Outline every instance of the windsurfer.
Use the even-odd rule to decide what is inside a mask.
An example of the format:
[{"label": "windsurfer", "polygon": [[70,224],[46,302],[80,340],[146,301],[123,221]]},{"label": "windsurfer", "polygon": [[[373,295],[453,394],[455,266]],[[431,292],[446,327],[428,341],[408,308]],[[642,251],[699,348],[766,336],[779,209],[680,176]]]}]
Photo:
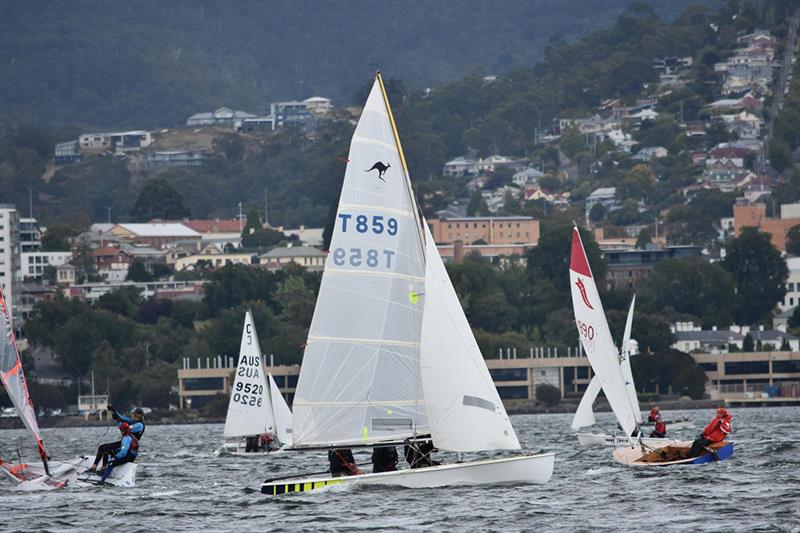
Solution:
[{"label": "windsurfer", "polygon": [[399,460],[398,454],[396,448],[393,446],[380,446],[373,449],[372,459],[373,467],[373,473],[396,471]]},{"label": "windsurfer", "polygon": [[122,435],[119,451],[108,460],[102,475],[101,482],[105,482],[111,474],[114,468],[117,466],[134,461],[138,455],[138,439],[132,434],[131,427],[127,422],[122,422],[119,426],[119,430]]},{"label": "windsurfer", "polygon": [[719,407],[716,412],[716,417],[706,427],[700,436],[694,440],[692,446],[685,457],[694,457],[700,454],[703,449],[710,444],[723,441],[732,431],[732,417],[724,407]]},{"label": "windsurfer", "polygon": [[330,465],[330,470],[332,477],[350,476],[355,475],[360,475],[364,473],[357,466],[353,455],[351,449],[336,449],[328,451],[328,457]]}]

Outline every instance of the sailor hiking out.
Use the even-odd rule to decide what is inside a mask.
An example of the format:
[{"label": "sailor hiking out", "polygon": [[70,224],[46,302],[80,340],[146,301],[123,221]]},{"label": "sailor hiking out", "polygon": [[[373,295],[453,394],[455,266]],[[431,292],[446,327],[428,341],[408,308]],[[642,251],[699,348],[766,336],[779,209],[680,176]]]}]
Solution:
[{"label": "sailor hiking out", "polygon": [[[107,410],[112,413],[112,418],[116,421],[118,426],[121,430],[123,424],[127,425],[132,435],[137,441],[138,448],[138,440],[142,438],[145,428],[144,411],[140,408],[134,409],[132,417],[119,414],[112,405],[108,405]],[[90,473],[96,471],[101,461],[104,468],[107,464],[109,458],[117,454],[121,448],[123,439],[117,441],[101,444],[98,449],[93,465],[88,470]]]},{"label": "sailor hiking out", "polygon": [[122,436],[118,452],[109,459],[102,475],[101,482],[105,482],[111,474],[116,466],[122,465],[130,462],[134,462],[138,455],[138,439],[132,434],[131,427],[127,422],[123,422],[119,425],[119,429]]}]

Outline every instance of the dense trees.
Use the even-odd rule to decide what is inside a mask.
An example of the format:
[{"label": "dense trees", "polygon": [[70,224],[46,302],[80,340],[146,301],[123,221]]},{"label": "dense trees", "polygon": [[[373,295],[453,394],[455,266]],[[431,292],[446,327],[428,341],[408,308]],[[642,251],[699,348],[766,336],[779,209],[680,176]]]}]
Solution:
[{"label": "dense trees", "polygon": [[156,177],[147,181],[140,193],[132,209],[131,214],[135,221],[142,222],[147,222],[153,219],[170,220],[179,220],[190,215],[190,210],[184,205],[182,197],[165,178]]}]

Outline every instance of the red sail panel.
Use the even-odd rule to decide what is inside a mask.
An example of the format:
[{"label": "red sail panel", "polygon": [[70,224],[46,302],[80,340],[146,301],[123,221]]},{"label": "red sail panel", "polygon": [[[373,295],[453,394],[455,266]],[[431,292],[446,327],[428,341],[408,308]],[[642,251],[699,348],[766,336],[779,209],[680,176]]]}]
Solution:
[{"label": "red sail panel", "polygon": [[592,275],[578,229],[576,226],[573,230],[571,250],[570,270],[585,276],[592,277]]}]

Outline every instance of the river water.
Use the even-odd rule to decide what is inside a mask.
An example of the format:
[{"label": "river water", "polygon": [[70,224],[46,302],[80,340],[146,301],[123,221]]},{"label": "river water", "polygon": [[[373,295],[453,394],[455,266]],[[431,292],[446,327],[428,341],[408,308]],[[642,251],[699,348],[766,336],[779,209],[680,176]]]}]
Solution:
[{"label": "river water", "polygon": [[[268,497],[244,488],[258,489],[263,479],[284,473],[313,472],[327,468],[324,452],[284,453],[265,458],[214,457],[211,452],[221,442],[223,424],[149,426],[143,442],[136,488],[91,487],[32,493],[15,491],[7,480],[0,481],[0,531],[62,531],[123,530],[127,533],[142,531],[193,531],[388,530],[506,531],[527,530],[550,531],[800,531],[800,407],[742,409],[733,411],[736,452],[730,460],[708,465],[639,470],[615,464],[608,448],[579,449],[568,428],[572,415],[520,415],[511,417],[523,445],[529,451],[556,451],[556,463],[552,480],[546,485],[470,487],[418,490],[373,487],[331,488],[321,492]],[[114,428],[74,428],[43,430],[52,457],[65,458],[117,436]],[[8,460],[11,450],[29,443],[23,430],[0,430],[0,450]],[[712,410],[667,412],[666,416],[688,416],[697,422],[697,429],[682,433],[689,439],[713,416]],[[599,425],[611,426],[610,414],[599,414]],[[356,455],[357,461],[369,462],[366,452]]]}]

